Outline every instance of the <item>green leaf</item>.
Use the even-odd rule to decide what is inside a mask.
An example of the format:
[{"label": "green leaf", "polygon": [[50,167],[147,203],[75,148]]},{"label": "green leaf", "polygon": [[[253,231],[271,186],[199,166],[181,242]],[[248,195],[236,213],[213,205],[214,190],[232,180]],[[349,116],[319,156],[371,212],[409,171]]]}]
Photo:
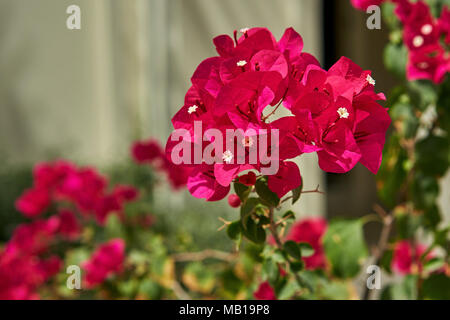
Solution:
[{"label": "green leaf", "polygon": [[245,225],[247,220],[258,204],[260,204],[260,200],[257,198],[249,198],[241,207],[240,211],[241,221],[242,219],[242,224]]},{"label": "green leaf", "polygon": [[314,254],[314,250],[312,246],[308,243],[304,242],[300,242],[302,243],[299,243],[299,247],[301,251],[301,256],[304,257],[309,257],[313,255]]},{"label": "green leaf", "polygon": [[278,249],[276,249],[273,253],[272,257],[271,257],[275,262],[280,263],[286,262],[286,259],[282,251]]},{"label": "green leaf", "polygon": [[277,298],[280,300],[290,300],[295,294],[301,290],[301,288],[297,282],[295,281],[290,281],[283,287],[277,295]]},{"label": "green leaf", "polygon": [[290,263],[290,267],[292,270],[292,271],[296,273],[301,271],[303,270],[305,266],[303,261],[302,260],[298,260],[300,261],[292,262]]},{"label": "green leaf", "polygon": [[448,277],[442,273],[433,274],[423,282],[423,291],[424,297],[433,300],[450,300],[450,277]]},{"label": "green leaf", "polygon": [[443,176],[446,172],[449,166],[449,140],[445,137],[440,137],[431,135],[426,138],[416,143],[415,151],[416,161],[416,165],[424,174],[429,175]]},{"label": "green leaf", "polygon": [[392,271],[391,272],[391,267],[393,255],[393,251],[391,250],[386,250],[381,259],[380,264],[382,268],[390,274]]},{"label": "green leaf", "polygon": [[438,99],[436,107],[438,115],[437,122],[438,120],[439,125],[442,129],[446,130],[448,135],[450,132],[450,112],[449,108],[450,104],[450,76],[448,76],[445,82],[441,85],[439,90]]},{"label": "green leaf", "polygon": [[444,248],[445,248],[448,242],[450,233],[450,227],[443,228],[445,229],[435,231],[434,238],[434,243]]},{"label": "green leaf", "polygon": [[233,240],[238,240],[241,233],[241,221],[239,220],[231,223],[227,228],[227,235]]},{"label": "green leaf", "polygon": [[268,281],[272,283],[276,282],[280,275],[279,269],[277,264],[271,259],[266,259],[263,264],[262,266],[262,270],[263,276],[266,276]]},{"label": "green leaf", "polygon": [[287,211],[284,215],[283,213],[283,219],[290,220],[295,220],[295,213],[291,210]]},{"label": "green leaf", "polygon": [[266,231],[262,227],[257,225],[253,219],[249,218],[246,222],[242,229],[242,232],[247,239],[257,244],[264,243],[266,239]]},{"label": "green leaf", "polygon": [[[445,261],[441,258],[433,258],[425,262],[424,267],[424,269],[428,272],[432,272],[436,271],[441,268],[445,265]],[[450,287],[449,288],[450,290]]]},{"label": "green leaf", "polygon": [[272,192],[269,188],[267,184],[267,180],[265,179],[258,179],[255,185],[256,191],[260,198],[269,205],[273,207],[279,206],[278,205],[280,201],[280,200],[276,193]]},{"label": "green leaf", "polygon": [[389,27],[391,29],[398,28],[399,26],[399,22],[398,18],[395,13],[395,9],[396,5],[393,3],[388,2],[384,2],[382,6],[382,15],[383,19]]},{"label": "green leaf", "polygon": [[265,226],[270,224],[270,219],[268,217],[264,216],[259,216],[259,218],[258,225],[261,226]]},{"label": "green leaf", "polygon": [[292,190],[292,204],[294,204],[300,199],[302,192],[303,188],[303,184],[301,184],[301,186],[297,188]]},{"label": "green leaf", "polygon": [[396,283],[388,286],[384,289],[381,295],[381,299],[386,300],[417,300],[417,277],[412,275],[407,275],[409,276],[404,277],[400,283]]},{"label": "green leaf", "polygon": [[106,221],[105,228],[106,233],[108,238],[124,238],[125,236],[125,229],[123,224],[120,220],[118,216],[119,215],[112,214],[110,215],[109,215]]},{"label": "green leaf", "polygon": [[299,245],[296,242],[292,241],[286,241],[283,246],[288,255],[297,260],[301,260],[301,256],[302,257]]},{"label": "green leaf", "polygon": [[426,209],[424,215],[424,220],[423,222],[424,226],[432,230],[436,228],[442,220],[440,210],[436,203],[434,205],[429,208]]},{"label": "green leaf", "polygon": [[398,77],[403,79],[405,75],[406,66],[407,60],[407,48],[403,44],[399,45],[390,43],[386,47],[384,53],[384,62],[388,70],[394,73]]},{"label": "green leaf", "polygon": [[409,239],[413,237],[417,230],[420,226],[422,222],[421,216],[415,215],[410,215],[408,212],[406,207],[402,206],[399,206],[394,209],[394,213],[397,233],[398,231],[399,238],[404,239]]},{"label": "green leaf", "polygon": [[412,186],[412,190],[413,200],[416,208],[424,210],[433,207],[435,204],[439,195],[439,187],[437,179],[431,176],[427,176],[420,172],[415,174]]},{"label": "green leaf", "polygon": [[392,208],[396,205],[399,193],[399,190],[401,190],[407,175],[406,167],[403,165],[407,162],[408,158],[406,151],[400,147],[400,139],[398,135],[392,135],[386,145],[383,154],[383,159],[381,167],[377,176],[377,182],[379,189],[378,195],[385,204],[390,208]]},{"label": "green leaf", "polygon": [[389,112],[390,115],[398,132],[405,138],[413,138],[416,136],[419,125],[419,120],[414,111],[414,107],[407,101],[400,101],[394,104],[393,104]]},{"label": "green leaf", "polygon": [[238,196],[242,202],[245,202],[248,198],[251,192],[251,187],[245,185],[238,182],[235,182],[234,184],[234,188],[235,192]]},{"label": "green leaf", "polygon": [[411,98],[411,101],[414,101],[415,106],[419,107],[420,110],[424,111],[431,104],[435,104],[438,98],[437,93],[436,86],[429,81],[425,80],[414,81],[408,82],[409,94]]},{"label": "green leaf", "polygon": [[367,250],[363,235],[362,222],[359,218],[358,220],[340,220],[331,222],[324,237],[324,247],[326,255],[331,264],[333,274],[342,278],[348,278],[356,276],[358,273],[367,256]]}]

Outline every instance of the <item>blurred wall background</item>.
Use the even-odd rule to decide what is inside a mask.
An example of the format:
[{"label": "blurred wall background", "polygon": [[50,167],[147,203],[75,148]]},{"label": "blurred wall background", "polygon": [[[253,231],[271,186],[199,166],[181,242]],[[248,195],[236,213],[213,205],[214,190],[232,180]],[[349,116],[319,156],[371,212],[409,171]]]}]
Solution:
[{"label": "blurred wall background", "polygon": [[[216,54],[212,40],[215,36],[245,27],[263,26],[269,28],[278,39],[287,27],[293,26],[304,38],[305,50],[321,59],[323,55],[322,2],[315,0],[64,0],[0,0],[0,159],[4,167],[21,164],[26,165],[62,157],[79,163],[96,165],[102,167],[125,160],[128,156],[130,144],[137,139],[155,137],[164,143],[172,128],[169,120],[182,104],[189,85],[189,79],[198,64],[205,58]],[[186,193],[175,194],[163,185],[156,198],[158,208],[172,213],[173,222],[192,224],[192,228],[217,228],[217,217],[236,214],[222,204],[210,204],[206,210],[203,202],[195,201]],[[305,189],[315,189],[318,183],[325,190],[325,176],[320,172],[315,157],[302,157],[301,167]],[[297,209],[304,215],[326,214],[326,197],[314,194],[303,197]],[[67,7],[74,4],[81,8],[81,30],[68,30],[66,26]],[[189,217],[180,220],[183,211],[205,212],[203,218],[190,223]]]}]

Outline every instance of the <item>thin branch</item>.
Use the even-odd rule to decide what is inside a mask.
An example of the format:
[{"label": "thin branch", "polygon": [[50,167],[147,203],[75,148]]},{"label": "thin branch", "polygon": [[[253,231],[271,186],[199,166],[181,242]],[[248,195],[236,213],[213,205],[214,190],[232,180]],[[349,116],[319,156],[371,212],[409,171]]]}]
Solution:
[{"label": "thin branch", "polygon": [[196,252],[181,253],[172,255],[175,262],[198,261],[202,261],[208,259],[213,259],[220,260],[228,262],[231,262],[235,260],[236,256],[235,254],[216,250],[207,249],[207,250]]},{"label": "thin branch", "polygon": [[[282,242],[281,241],[277,231],[277,225],[274,220],[274,209],[270,207],[269,216],[270,222],[269,229],[275,241],[276,245],[279,250],[284,251]],[[308,286],[304,283],[304,282],[296,272],[293,272],[295,278],[298,284],[302,287]],[[289,264],[291,263],[288,258],[289,257],[285,257],[288,259]]]},{"label": "thin branch", "polygon": [[178,300],[192,300],[192,299],[189,294],[185,291],[178,281],[174,280],[173,279],[172,289]]},{"label": "thin branch", "polygon": [[224,219],[225,218],[219,217],[218,219],[224,224],[216,230],[219,231],[221,231],[227,227],[227,226],[231,224],[231,222]]},{"label": "thin branch", "polygon": [[284,101],[284,100],[286,97],[288,90],[287,88],[284,94],[282,99],[281,100],[277,105],[274,110],[267,115],[262,118],[263,123],[264,122],[275,113]]},{"label": "thin branch", "polygon": [[[316,193],[320,194],[325,195],[325,192],[320,191],[319,188],[320,187],[319,185],[315,188],[317,189],[312,190],[302,191],[301,194],[307,194]],[[292,199],[294,197],[292,196],[288,196],[288,197],[282,200],[280,204],[280,205]]]},{"label": "thin branch", "polygon": [[[380,216],[383,222],[383,226],[378,243],[374,251],[373,257],[375,265],[379,265],[388,245],[389,238],[392,228],[394,220],[392,213],[387,213],[382,207],[377,205],[374,209]],[[363,300],[369,300],[371,292],[366,284],[362,297]]]},{"label": "thin branch", "polygon": [[325,192],[320,191],[319,188],[320,186],[318,185],[315,190],[302,191],[301,194],[314,193],[325,194]]}]

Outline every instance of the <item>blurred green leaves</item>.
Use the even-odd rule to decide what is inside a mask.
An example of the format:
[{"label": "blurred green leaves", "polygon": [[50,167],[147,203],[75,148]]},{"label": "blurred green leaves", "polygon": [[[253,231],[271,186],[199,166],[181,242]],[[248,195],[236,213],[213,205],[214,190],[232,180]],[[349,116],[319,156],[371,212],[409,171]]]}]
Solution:
[{"label": "blurred green leaves", "polygon": [[326,256],[330,263],[334,275],[341,278],[348,278],[356,276],[359,272],[362,264],[367,256],[367,248],[363,236],[363,224],[361,220],[336,220],[331,222],[325,235],[323,240]]}]

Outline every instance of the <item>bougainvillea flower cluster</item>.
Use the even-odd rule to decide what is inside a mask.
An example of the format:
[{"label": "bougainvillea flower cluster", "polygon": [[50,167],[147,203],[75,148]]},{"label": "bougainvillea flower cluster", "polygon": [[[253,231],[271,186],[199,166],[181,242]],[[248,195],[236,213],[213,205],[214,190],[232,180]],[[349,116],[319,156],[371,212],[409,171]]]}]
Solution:
[{"label": "bougainvillea flower cluster", "polygon": [[[416,274],[422,272],[423,266],[421,256],[425,253],[427,248],[424,244],[418,243],[414,244],[410,241],[406,240],[403,240],[396,243],[394,248],[392,261],[391,264],[391,268],[397,273],[403,275],[412,274]],[[433,258],[433,254],[429,253],[425,258],[425,262]]]},{"label": "bougainvillea flower cluster", "polygon": [[[109,189],[107,179],[92,168],[78,168],[74,164],[64,161],[57,161],[52,163],[43,163],[36,166],[33,172],[33,187],[26,191],[22,195],[16,202],[16,208],[32,221],[18,226],[14,231],[11,239],[0,252],[0,299],[39,299],[37,291],[40,286],[48,281],[60,271],[63,264],[62,259],[55,249],[60,244],[68,244],[75,243],[80,240],[83,225],[93,219],[102,227],[108,216],[115,213],[122,217],[122,211],[126,203],[136,200],[138,192],[133,186],[119,185]],[[91,287],[103,282],[110,275],[121,271],[124,254],[125,243],[119,238],[102,245],[84,265],[86,273],[85,278],[85,284]]]},{"label": "bougainvillea flower cluster", "polygon": [[59,271],[62,265],[62,261],[58,256],[48,253],[49,246],[53,243],[61,227],[59,219],[55,216],[47,220],[37,220],[29,224],[20,225],[15,231],[11,239],[0,253],[0,299],[15,300],[39,299],[39,295],[36,293],[36,289]]},{"label": "bougainvillea flower cluster", "polygon": [[106,278],[112,274],[121,272],[123,268],[123,264],[125,256],[125,242],[121,239],[113,239],[97,248],[97,249],[89,260],[84,262],[82,266],[85,271],[85,281],[88,287],[93,287],[104,282]]},{"label": "bougainvillea flower cluster", "polygon": [[[432,81],[437,84],[441,83],[444,79],[445,75],[450,71],[450,54],[447,47],[450,43],[450,11],[449,7],[444,5],[440,14],[438,17],[434,17],[431,12],[430,7],[424,1],[398,0],[391,0],[396,6],[395,13],[403,25],[403,40],[409,52],[406,74],[409,80],[427,79]],[[364,10],[371,5],[378,5],[388,0],[351,0],[354,7]]]},{"label": "bougainvillea flower cluster", "polygon": [[[68,162],[64,161],[57,161],[53,163],[44,163],[36,166],[33,173],[34,182],[32,188],[24,192],[22,196],[16,201],[16,209],[29,218],[35,218],[40,216],[47,211],[52,203],[69,203],[85,217],[94,217],[98,223],[103,224],[108,216],[113,213],[120,213],[125,203],[135,200],[138,196],[138,192],[133,186],[123,186],[119,185],[109,190],[106,178],[101,175],[93,168],[79,168]],[[67,210],[61,213],[62,219],[69,229],[76,228],[74,220],[72,216]],[[73,233],[75,230],[68,230],[67,233]]]},{"label": "bougainvillea flower cluster", "polygon": [[173,189],[176,190],[180,189],[186,186],[187,180],[191,170],[191,168],[184,166],[176,166],[165,153],[159,142],[153,139],[142,141],[138,141],[133,144],[131,148],[131,153],[132,157],[136,163],[153,165],[155,169],[164,172],[167,176],[169,182]]},{"label": "bougainvillea flower cluster", "polygon": [[[224,34],[213,39],[219,55],[205,60],[198,66],[191,79],[192,84],[186,95],[184,105],[171,120],[175,130],[169,139],[166,148],[166,154],[171,156],[181,143],[188,146],[182,150],[192,150],[191,154],[180,153],[180,157],[192,158],[191,162],[178,165],[180,169],[186,167],[191,169],[186,185],[193,196],[211,201],[223,199],[229,192],[231,183],[236,180],[249,182],[248,172],[262,173],[267,166],[260,153],[256,162],[249,162],[250,152],[255,145],[260,145],[262,139],[272,141],[271,132],[277,132],[279,140],[269,146],[268,156],[277,153],[276,164],[279,169],[268,177],[268,187],[280,197],[301,185],[301,177],[298,166],[291,160],[305,153],[317,152],[320,166],[324,171],[338,173],[348,172],[359,162],[366,166],[371,172],[376,173],[381,163],[381,153],[385,140],[385,134],[390,124],[388,113],[376,100],[385,100],[385,96],[374,92],[375,81],[369,71],[365,71],[347,58],[342,58],[327,71],[321,68],[319,62],[312,55],[303,52],[303,39],[294,29],[288,28],[279,41],[265,28],[246,28],[234,33],[234,39]],[[224,133],[229,130],[244,132],[244,137],[233,142],[246,151],[242,156],[235,150],[224,148],[220,154],[211,151],[211,145],[217,143],[216,137],[208,136],[209,128]],[[211,152],[218,161],[211,162],[194,159],[199,149],[201,155]],[[266,136],[246,134],[250,129],[268,132]],[[288,110],[289,116],[278,117],[279,108]],[[195,126],[201,122],[201,132]]]}]

